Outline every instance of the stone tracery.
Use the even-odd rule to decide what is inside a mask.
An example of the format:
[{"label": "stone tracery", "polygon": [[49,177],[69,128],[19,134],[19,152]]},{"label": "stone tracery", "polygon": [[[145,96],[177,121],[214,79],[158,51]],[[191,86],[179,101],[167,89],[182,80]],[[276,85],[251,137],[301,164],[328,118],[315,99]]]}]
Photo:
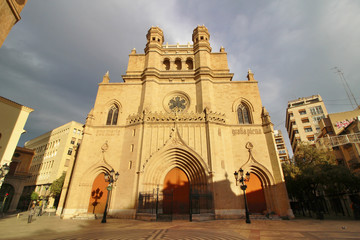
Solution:
[{"label": "stone tracery", "polygon": [[150,112],[146,112],[138,114],[129,115],[127,119],[127,124],[133,124],[145,122],[177,122],[175,121],[182,122],[203,122],[207,121],[212,122],[226,124],[226,119],[225,114],[210,111],[206,113],[199,113],[189,112],[191,113],[185,112],[181,113],[173,112],[169,113],[159,112],[152,112],[148,111]]}]

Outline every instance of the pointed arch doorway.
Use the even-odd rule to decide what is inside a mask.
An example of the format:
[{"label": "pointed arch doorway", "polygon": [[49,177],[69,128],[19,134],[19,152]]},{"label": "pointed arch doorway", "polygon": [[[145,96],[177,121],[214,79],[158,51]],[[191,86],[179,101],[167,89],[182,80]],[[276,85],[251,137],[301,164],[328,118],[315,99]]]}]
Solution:
[{"label": "pointed arch doorway", "polygon": [[[144,173],[141,180],[142,186],[142,191],[139,191],[139,195],[136,219],[156,219],[156,221],[161,221],[184,220],[188,218],[191,222],[194,216],[200,218],[210,216],[209,219],[214,215],[213,194],[211,191],[209,183],[211,177],[207,174],[210,172],[205,163],[196,153],[189,149],[184,145],[174,147],[167,147],[152,156],[152,157],[144,167]],[[181,140],[176,140],[174,144]]]},{"label": "pointed arch doorway", "polygon": [[105,177],[104,173],[100,173],[94,180],[91,191],[88,208],[88,213],[98,214],[102,214],[105,210],[106,198],[107,191],[106,188],[108,184],[109,183],[105,182]]},{"label": "pointed arch doorway", "polygon": [[266,206],[266,202],[263,187],[263,185],[260,179],[256,174],[252,173],[250,173],[250,180],[247,184],[246,194],[247,198],[248,206],[250,212],[253,213],[261,213],[261,214],[265,212],[267,208]]},{"label": "pointed arch doorway", "polygon": [[190,185],[189,180],[187,176],[184,171],[177,167],[175,167],[168,172],[164,180],[163,197],[163,210],[164,214],[171,214],[178,215],[189,214],[189,208],[190,204],[189,203]]}]

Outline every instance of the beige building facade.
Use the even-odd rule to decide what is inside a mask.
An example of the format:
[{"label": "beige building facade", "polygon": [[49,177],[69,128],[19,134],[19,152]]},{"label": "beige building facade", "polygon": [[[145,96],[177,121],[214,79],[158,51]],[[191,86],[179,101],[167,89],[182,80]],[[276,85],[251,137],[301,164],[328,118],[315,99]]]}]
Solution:
[{"label": "beige building facade", "polygon": [[20,14],[24,7],[27,2],[27,0],[0,0],[0,47],[1,47],[13,26],[21,19]]},{"label": "beige building facade", "polygon": [[284,140],[283,134],[282,134],[281,130],[274,130],[274,136],[278,153],[279,157],[281,163],[290,163],[290,160],[288,151]]},{"label": "beige building facade", "polygon": [[359,122],[360,118],[360,108],[350,111],[335,113],[328,114],[328,116],[320,121],[320,126],[321,130],[316,136],[316,143],[317,147],[325,147],[332,151],[336,158],[338,164],[346,166],[352,171],[356,172],[360,172],[360,126]]},{"label": "beige building facade", "polygon": [[22,210],[27,210],[29,202],[20,198],[23,191],[24,186],[30,176],[29,170],[33,158],[35,154],[33,150],[21,147],[16,147],[15,151],[13,155],[12,160],[10,164],[10,168],[9,172],[6,176],[2,187],[0,191],[0,202],[5,204],[2,207],[4,212],[15,212],[17,209]]},{"label": "beige building facade", "polygon": [[315,137],[316,133],[320,131],[319,121],[327,116],[327,111],[324,103],[320,95],[313,95],[313,96],[301,98],[294,100],[288,102],[288,106],[286,110],[286,121],[285,126],[287,130],[293,152],[294,152],[295,154],[298,142],[309,142],[314,145],[315,141]]},{"label": "beige building facade", "polygon": [[[0,115],[1,113],[0,122],[0,166],[3,166],[5,164],[10,165],[13,155],[21,135],[25,132],[24,127],[28,118],[29,114],[33,111],[33,109],[17,103],[6,98],[0,96]],[[1,188],[1,182],[0,185]]]},{"label": "beige building facade", "polygon": [[343,157],[344,163],[349,169],[355,172],[360,173],[360,115],[358,115],[339,135],[340,136],[344,138],[347,138],[347,143],[340,146],[339,147]]},{"label": "beige building facade", "polygon": [[[25,184],[23,195],[27,195],[34,191],[44,198],[49,198],[50,192],[49,188],[52,183],[68,170],[71,163],[72,158],[75,154],[74,147],[80,145],[81,143],[83,132],[83,124],[73,121],[52,130],[25,143],[25,147],[35,151],[35,155],[29,169],[30,176]],[[50,198],[49,206],[52,206],[54,199]]]},{"label": "beige building facade", "polygon": [[99,87],[95,103],[86,120],[83,140],[73,165],[67,175],[57,213],[66,218],[71,218],[81,214],[101,214],[104,210],[108,185],[105,181],[104,174],[113,170],[120,174],[110,193],[109,216],[121,218],[156,219],[162,215],[191,215],[192,219],[215,219],[244,217],[245,211],[243,191],[236,182],[233,173],[241,168],[250,174],[247,193],[250,212],[263,214],[273,212],[280,216],[292,217],[286,189],[273,133],[273,127],[268,113],[262,104],[254,74],[249,70],[246,80],[233,81],[233,74],[229,71],[226,52],[223,47],[217,52],[212,52],[210,44],[210,35],[206,27],[200,25],[194,29],[192,36],[193,44],[179,45],[165,44],[163,31],[157,27],[151,27],[146,36],[147,42],[144,53],[138,53],[134,48],[130,53],[127,71],[117,83],[110,81],[109,73],[105,74]]}]

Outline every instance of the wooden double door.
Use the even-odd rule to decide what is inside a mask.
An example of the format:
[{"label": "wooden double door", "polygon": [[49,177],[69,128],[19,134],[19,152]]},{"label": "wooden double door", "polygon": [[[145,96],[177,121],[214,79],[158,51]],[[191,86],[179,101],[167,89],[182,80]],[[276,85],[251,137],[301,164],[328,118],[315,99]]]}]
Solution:
[{"label": "wooden double door", "polygon": [[173,214],[177,215],[184,214],[189,214],[190,191],[190,187],[189,180],[187,176],[184,171],[176,167],[169,171],[169,172],[166,176],[164,181],[163,196],[163,214]]}]

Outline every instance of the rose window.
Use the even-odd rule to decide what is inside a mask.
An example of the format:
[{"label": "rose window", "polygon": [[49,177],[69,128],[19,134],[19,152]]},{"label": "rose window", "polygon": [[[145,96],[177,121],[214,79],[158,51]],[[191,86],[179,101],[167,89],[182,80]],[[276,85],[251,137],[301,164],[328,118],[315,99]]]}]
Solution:
[{"label": "rose window", "polygon": [[186,109],[187,107],[187,100],[184,98],[180,96],[176,96],[169,100],[169,101],[168,105],[170,110],[174,112],[180,112]]}]

